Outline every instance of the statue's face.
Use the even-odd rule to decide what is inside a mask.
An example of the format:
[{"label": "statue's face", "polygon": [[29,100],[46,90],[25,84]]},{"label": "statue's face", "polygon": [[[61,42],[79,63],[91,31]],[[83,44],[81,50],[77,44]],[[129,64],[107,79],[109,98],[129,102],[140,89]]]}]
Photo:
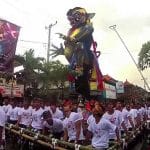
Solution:
[{"label": "statue's face", "polygon": [[86,14],[80,12],[76,10],[75,11],[71,11],[73,12],[69,15],[68,16],[68,20],[70,21],[70,25],[73,27],[77,27],[86,22]]}]

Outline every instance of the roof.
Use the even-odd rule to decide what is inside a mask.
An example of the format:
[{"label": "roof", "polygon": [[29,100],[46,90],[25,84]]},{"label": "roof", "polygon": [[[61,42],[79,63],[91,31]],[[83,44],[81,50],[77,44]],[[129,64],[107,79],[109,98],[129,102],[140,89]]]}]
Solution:
[{"label": "roof", "polygon": [[116,83],[117,81],[117,80],[113,78],[109,75],[107,74],[108,75],[103,75],[103,79],[105,82],[112,83]]},{"label": "roof", "polygon": [[124,81],[124,86],[134,85],[131,83],[126,79],[125,83]]}]

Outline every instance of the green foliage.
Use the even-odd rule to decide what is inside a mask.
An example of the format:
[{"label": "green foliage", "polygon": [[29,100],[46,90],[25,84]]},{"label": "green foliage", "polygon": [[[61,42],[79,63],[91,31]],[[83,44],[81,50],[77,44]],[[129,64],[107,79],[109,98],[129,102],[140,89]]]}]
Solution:
[{"label": "green foliage", "polygon": [[139,54],[138,63],[140,69],[143,70],[148,68],[149,66],[150,68],[150,41],[146,42],[148,43],[143,44],[141,50]]},{"label": "green foliage", "polygon": [[69,69],[68,71],[68,66],[66,66],[62,64],[58,61],[50,61],[52,62],[44,63],[43,65],[42,72],[40,76],[42,81],[47,85],[48,84],[52,86],[56,86],[58,88],[62,86],[64,86],[64,82],[67,80],[67,76]]},{"label": "green foliage", "polygon": [[42,65],[42,63],[44,60],[45,59],[41,57],[37,57],[35,58],[34,54],[34,50],[32,49],[31,48],[28,52],[27,50],[23,56],[25,60],[23,64],[25,70],[26,69],[32,71],[34,71],[36,69],[41,69]]},{"label": "green foliage", "polygon": [[34,50],[33,49],[29,49],[31,50],[27,51],[22,55],[24,56],[16,56],[16,60],[22,65],[23,65],[24,68],[25,69],[18,73],[22,74],[20,76],[20,81],[21,81],[25,84],[23,85],[29,86],[27,85],[32,86],[34,87],[36,84],[38,75],[38,71],[42,68],[42,64],[44,60],[44,58],[38,58],[40,57],[35,58],[34,54]]},{"label": "green foliage", "polygon": [[48,95],[48,94],[50,91],[50,89],[55,89],[53,88],[61,89],[65,87],[65,83],[67,80],[67,75],[69,71],[68,66],[62,64],[58,61],[54,61],[46,62],[44,58],[36,57],[34,55],[34,51],[33,49],[29,49],[31,50],[25,52],[23,56],[17,56],[17,61],[19,61],[19,63],[23,65],[24,69],[24,70],[20,72],[21,74],[21,80],[24,84],[25,86],[29,86],[35,89],[39,88],[38,93],[39,91],[40,95]]}]

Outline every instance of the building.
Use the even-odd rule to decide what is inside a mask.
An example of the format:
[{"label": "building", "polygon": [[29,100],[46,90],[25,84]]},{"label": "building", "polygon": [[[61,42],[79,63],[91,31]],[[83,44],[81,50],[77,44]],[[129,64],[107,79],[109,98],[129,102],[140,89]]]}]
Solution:
[{"label": "building", "polygon": [[145,101],[148,97],[148,93],[150,92],[148,92],[144,89],[143,88],[138,86],[131,83],[127,80],[124,82],[124,93],[121,93],[117,94],[118,99],[122,101],[129,102],[133,101],[134,102]]}]

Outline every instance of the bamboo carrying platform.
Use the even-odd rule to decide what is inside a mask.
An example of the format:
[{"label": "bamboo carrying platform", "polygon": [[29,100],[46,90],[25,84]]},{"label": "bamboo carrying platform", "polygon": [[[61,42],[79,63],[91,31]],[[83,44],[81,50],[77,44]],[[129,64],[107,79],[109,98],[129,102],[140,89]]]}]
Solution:
[{"label": "bamboo carrying platform", "polygon": [[[40,144],[41,145],[47,147],[51,149],[62,150],[70,149],[79,150],[91,150],[93,149],[91,145],[85,146],[77,144],[75,144],[71,143],[56,139],[44,135],[39,133],[34,133],[36,132],[31,131],[31,129],[24,129],[11,124],[7,124],[5,128],[8,131],[19,136],[21,139],[21,137],[31,142]],[[110,142],[110,148],[109,146],[108,150],[121,150],[126,149],[126,148],[130,142],[131,144],[133,140],[134,141],[137,136],[141,134],[145,128],[148,129],[150,129],[150,121],[146,121],[148,122],[145,122],[138,128],[134,131],[130,132],[129,133],[128,135],[124,135],[119,143],[115,142]]]}]

